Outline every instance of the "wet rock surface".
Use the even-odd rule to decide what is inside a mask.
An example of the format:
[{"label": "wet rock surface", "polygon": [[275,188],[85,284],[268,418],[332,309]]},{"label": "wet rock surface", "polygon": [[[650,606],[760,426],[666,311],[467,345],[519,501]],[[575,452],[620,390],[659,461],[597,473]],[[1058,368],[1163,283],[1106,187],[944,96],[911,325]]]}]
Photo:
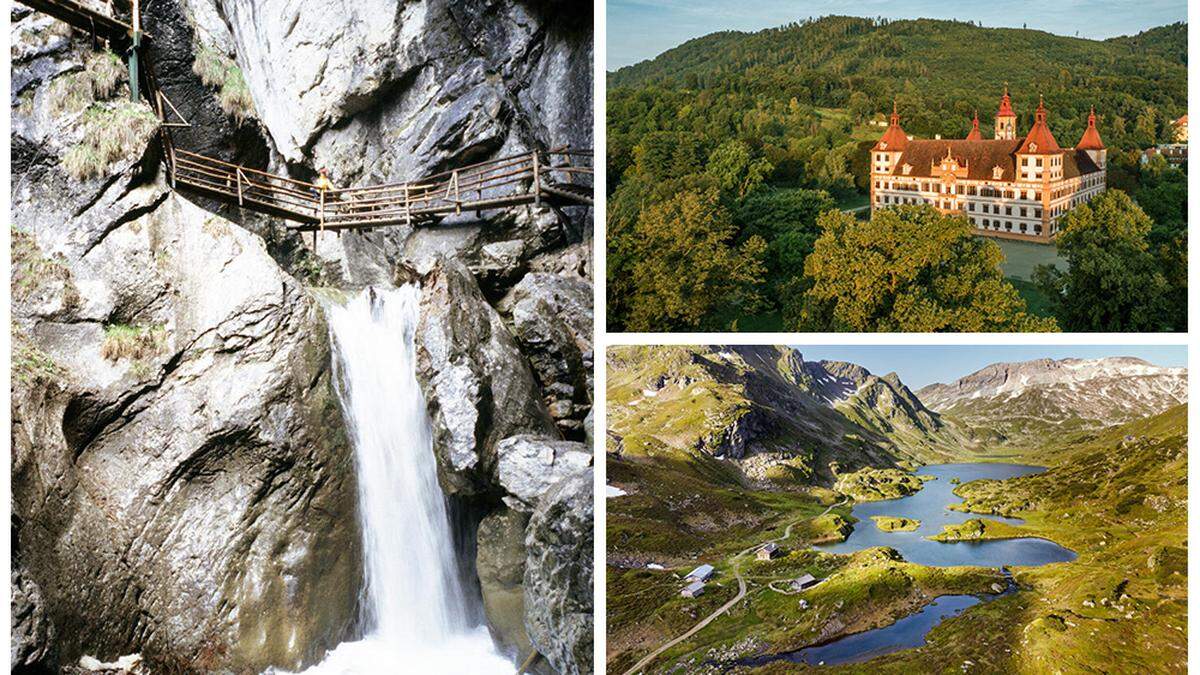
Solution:
[{"label": "wet rock surface", "polygon": [[496,310],[488,305],[470,271],[458,260],[445,258],[422,279],[421,320],[417,330],[418,377],[426,393],[443,487],[452,494],[476,494],[494,490],[497,460],[497,444],[506,437],[522,434],[554,435],[554,425],[540,398],[539,390],[528,364]]},{"label": "wet rock surface", "polygon": [[528,631],[533,644],[558,672],[565,675],[592,672],[593,629],[592,606],[593,584],[593,495],[591,470],[585,470],[561,480],[546,493],[531,518],[526,535],[527,554],[524,586]]},{"label": "wet rock surface", "polygon": [[477,532],[477,546],[476,565],[479,577],[485,613],[494,636],[515,660],[524,659],[531,647],[524,625],[525,616],[523,592],[523,581],[525,566],[524,532],[529,520],[529,514],[501,507],[482,519]]},{"label": "wet rock surface", "polygon": [[10,573],[11,602],[10,667],[16,671],[22,669],[34,670],[50,668],[56,660],[52,652],[55,636],[54,627],[46,613],[44,600],[37,585],[21,565],[15,565]]},{"label": "wet rock surface", "polygon": [[[330,381],[327,338],[315,303],[272,262],[259,238],[174,196],[166,196],[152,212],[131,215],[80,256],[73,249],[56,260],[62,275],[22,277],[16,309],[18,331],[52,367],[26,376],[13,389],[13,508],[20,521],[20,560],[40,591],[57,633],[55,648],[69,661],[85,653],[111,657],[139,650],[159,664],[227,664],[256,670],[271,664],[298,666],[343,638],[353,618],[361,571],[354,513],[352,465]],[[46,269],[35,239],[22,262],[23,274]],[[67,298],[58,304],[48,301],[56,292]]]}]

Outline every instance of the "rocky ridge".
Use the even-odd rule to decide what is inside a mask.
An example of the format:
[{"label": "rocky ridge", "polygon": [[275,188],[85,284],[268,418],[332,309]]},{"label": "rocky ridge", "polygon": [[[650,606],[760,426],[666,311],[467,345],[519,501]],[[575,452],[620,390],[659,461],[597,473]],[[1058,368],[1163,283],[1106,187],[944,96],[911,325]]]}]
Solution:
[{"label": "rocky ridge", "polygon": [[1022,362],[993,364],[949,384],[932,384],[916,392],[929,406],[971,428],[992,435],[992,442],[1010,445],[1026,445],[1036,442],[1050,430],[1057,434],[1098,429],[1158,413],[1187,400],[1187,372],[1185,368],[1159,367],[1141,359],[1126,357],[1113,357],[1098,359],[1044,359]]},{"label": "rocky ridge", "polygon": [[748,346],[706,347],[623,347],[609,350],[609,450],[614,454],[631,457],[698,453],[734,461],[750,480],[800,480],[805,483],[832,484],[836,473],[865,467],[888,468],[950,457],[960,439],[956,430],[927,408],[894,374],[879,377],[856,365],[837,362],[807,362],[799,351],[784,347]]}]

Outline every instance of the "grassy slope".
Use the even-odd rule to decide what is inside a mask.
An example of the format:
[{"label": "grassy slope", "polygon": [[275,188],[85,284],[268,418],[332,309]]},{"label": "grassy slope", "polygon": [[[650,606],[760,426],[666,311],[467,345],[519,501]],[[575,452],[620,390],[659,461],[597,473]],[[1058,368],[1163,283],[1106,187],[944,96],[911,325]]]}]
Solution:
[{"label": "grassy slope", "polygon": [[[655,562],[684,566],[702,554],[711,562],[764,539],[798,518],[816,516],[835,500],[834,492],[821,488],[787,491],[752,490],[744,488],[723,462],[709,458],[677,459],[660,459],[653,462],[621,460],[608,456],[608,482],[635,487],[631,494],[607,501],[607,557],[614,561]],[[818,539],[829,535],[825,528],[819,528],[810,535]],[[833,511],[849,519],[849,508],[840,508]]]}]

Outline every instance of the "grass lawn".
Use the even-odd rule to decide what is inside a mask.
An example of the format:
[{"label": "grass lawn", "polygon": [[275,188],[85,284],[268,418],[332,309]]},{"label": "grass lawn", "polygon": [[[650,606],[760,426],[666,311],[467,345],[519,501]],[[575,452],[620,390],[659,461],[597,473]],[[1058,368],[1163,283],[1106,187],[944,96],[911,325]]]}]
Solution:
[{"label": "grass lawn", "polygon": [[863,194],[856,192],[850,192],[837,197],[837,208],[844,211],[858,209],[869,206],[869,195]]},{"label": "grass lawn", "polygon": [[1025,300],[1030,313],[1042,317],[1053,317],[1049,303],[1049,298],[1034,283],[1021,278],[1009,276],[1006,280],[1016,288],[1021,298]]},{"label": "grass lawn", "polygon": [[1036,266],[1042,264],[1051,264],[1056,265],[1063,269],[1067,268],[1066,261],[1058,255],[1056,247],[1051,244],[1037,244],[1029,242],[994,238],[993,241],[1001,248],[1005,255],[1005,261],[1000,265],[1005,276],[1028,280],[1032,278],[1033,271]]}]

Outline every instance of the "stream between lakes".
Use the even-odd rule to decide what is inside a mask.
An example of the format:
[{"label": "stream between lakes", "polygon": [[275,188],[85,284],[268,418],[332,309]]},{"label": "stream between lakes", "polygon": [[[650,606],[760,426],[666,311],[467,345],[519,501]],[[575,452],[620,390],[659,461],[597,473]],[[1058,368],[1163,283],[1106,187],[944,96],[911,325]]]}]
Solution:
[{"label": "stream between lakes", "polygon": [[[1019,525],[1022,520],[953,511],[945,507],[963,501],[952,492],[957,485],[951,482],[954,477],[961,483],[982,479],[1004,479],[1044,472],[1046,468],[1016,464],[983,463],[928,465],[917,472],[921,475],[934,476],[936,480],[926,482],[919,492],[903,498],[857,504],[851,512],[858,521],[845,541],[819,547],[823,551],[846,554],[872,547],[887,546],[898,550],[907,561],[930,566],[952,566],[967,565],[992,567],[1035,566],[1075,560],[1075,553],[1051,541],[1033,537],[1001,540],[943,543],[924,538],[940,533],[945,525],[960,523],[972,518],[984,518]],[[831,642],[785,653],[753,657],[738,661],[739,665],[762,665],[774,660],[831,665],[863,661],[900,650],[921,646],[929,632],[944,620],[957,615],[974,605],[992,600],[1001,596],[945,595],[918,611],[888,626],[842,637]],[[890,516],[921,520],[920,528],[909,532],[883,532],[871,520],[871,516]],[[1011,583],[1005,594],[1016,590]]]}]

